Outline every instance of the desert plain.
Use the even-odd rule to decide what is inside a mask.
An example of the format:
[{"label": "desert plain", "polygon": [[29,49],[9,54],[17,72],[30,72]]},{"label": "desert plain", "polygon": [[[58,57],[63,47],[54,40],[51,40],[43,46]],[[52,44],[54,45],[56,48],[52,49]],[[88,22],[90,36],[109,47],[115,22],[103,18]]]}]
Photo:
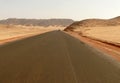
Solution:
[{"label": "desert plain", "polygon": [[0,44],[8,43],[9,42],[24,38],[39,34],[40,34],[51,31],[56,30],[62,30],[66,27],[58,26],[50,26],[46,27],[42,26],[30,26],[16,25],[0,25]]}]

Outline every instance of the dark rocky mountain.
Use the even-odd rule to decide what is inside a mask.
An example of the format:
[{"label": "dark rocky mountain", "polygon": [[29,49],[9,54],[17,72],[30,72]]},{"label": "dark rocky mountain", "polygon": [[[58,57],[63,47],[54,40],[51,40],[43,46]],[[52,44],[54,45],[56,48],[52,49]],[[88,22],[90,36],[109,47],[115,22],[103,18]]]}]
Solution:
[{"label": "dark rocky mountain", "polygon": [[14,18],[10,18],[5,20],[0,20],[0,24],[5,24],[9,25],[7,24],[20,25],[25,25],[30,26],[28,25],[39,26],[65,26],[65,27],[73,23],[74,21],[71,19],[20,19]]},{"label": "dark rocky mountain", "polygon": [[88,19],[80,21],[75,22],[73,23],[65,29],[66,31],[69,30],[73,30],[77,28],[86,27],[99,27],[112,26],[116,26],[120,25],[120,16],[110,19]]}]

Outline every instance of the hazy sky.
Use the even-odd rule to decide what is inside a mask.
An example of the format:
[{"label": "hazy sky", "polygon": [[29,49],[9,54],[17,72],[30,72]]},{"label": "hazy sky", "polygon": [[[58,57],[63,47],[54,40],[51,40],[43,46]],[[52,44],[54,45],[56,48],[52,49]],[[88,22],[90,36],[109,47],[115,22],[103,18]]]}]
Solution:
[{"label": "hazy sky", "polygon": [[89,18],[110,18],[115,17],[120,15],[120,0],[0,0],[0,19],[13,18],[36,18],[40,19],[49,18],[68,18],[76,20],[79,20]]}]

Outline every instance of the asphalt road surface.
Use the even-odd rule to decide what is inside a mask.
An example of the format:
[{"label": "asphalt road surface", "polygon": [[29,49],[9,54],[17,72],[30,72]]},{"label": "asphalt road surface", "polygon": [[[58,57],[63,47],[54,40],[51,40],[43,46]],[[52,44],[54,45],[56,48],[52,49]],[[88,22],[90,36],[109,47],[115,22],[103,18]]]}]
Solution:
[{"label": "asphalt road surface", "polygon": [[119,62],[118,62],[114,60],[110,57],[85,44],[82,42],[61,31],[53,31],[51,32],[50,32],[32,37],[25,39],[17,41],[1,46],[0,47],[0,83],[120,83],[120,67]]}]

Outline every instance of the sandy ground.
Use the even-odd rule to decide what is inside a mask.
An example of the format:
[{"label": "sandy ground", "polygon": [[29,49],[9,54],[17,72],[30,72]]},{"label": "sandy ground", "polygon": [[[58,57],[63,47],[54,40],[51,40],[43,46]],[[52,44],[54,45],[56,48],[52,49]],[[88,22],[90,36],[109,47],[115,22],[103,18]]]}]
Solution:
[{"label": "sandy ground", "polygon": [[74,30],[84,35],[85,36],[86,36],[90,38],[105,42],[112,43],[118,45],[120,45],[120,26],[114,26],[110,27],[91,27],[78,29]]},{"label": "sandy ground", "polygon": [[65,29],[63,28],[65,27],[55,26],[44,27],[36,26],[28,26],[14,25],[0,25],[0,44],[8,43],[9,42],[23,38],[35,35],[40,34],[51,31],[60,29],[61,30]]},{"label": "sandy ground", "polygon": [[107,42],[102,42],[98,40],[92,39],[88,37],[83,36],[78,33],[74,32],[68,32],[68,34],[69,34],[74,37],[75,37],[80,40],[95,48],[107,54],[109,55],[107,56],[111,56],[115,59],[119,61],[120,61],[120,47],[113,44],[105,43]]}]

